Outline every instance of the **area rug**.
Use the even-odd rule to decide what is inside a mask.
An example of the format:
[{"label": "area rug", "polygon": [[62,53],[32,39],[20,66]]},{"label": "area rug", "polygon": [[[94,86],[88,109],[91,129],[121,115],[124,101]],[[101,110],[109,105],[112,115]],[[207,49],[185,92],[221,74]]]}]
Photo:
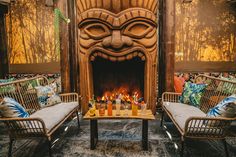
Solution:
[{"label": "area rug", "polygon": [[[151,121],[149,124],[149,151],[143,151],[141,145],[141,126],[142,122],[138,120],[113,120],[111,121],[107,120],[99,121],[98,125],[99,133],[99,140],[95,150],[90,150],[90,132],[89,121],[82,120],[80,130],[78,130],[76,119],[65,123],[55,134],[53,138],[54,143],[52,148],[53,156],[58,157],[170,157],[179,157],[180,139],[179,134],[172,123],[165,123],[164,127],[160,129],[160,124],[159,120]],[[225,156],[224,149],[222,142],[216,141],[187,140],[186,143],[185,156],[197,157],[201,156],[214,157]],[[38,139],[36,140],[24,140],[18,141],[14,144],[13,153],[14,157],[48,157],[48,145],[44,139]],[[1,123],[0,148],[0,156],[2,157],[7,156],[8,143],[9,141],[5,129]],[[236,139],[234,138],[227,139],[230,156],[236,156]]]}]

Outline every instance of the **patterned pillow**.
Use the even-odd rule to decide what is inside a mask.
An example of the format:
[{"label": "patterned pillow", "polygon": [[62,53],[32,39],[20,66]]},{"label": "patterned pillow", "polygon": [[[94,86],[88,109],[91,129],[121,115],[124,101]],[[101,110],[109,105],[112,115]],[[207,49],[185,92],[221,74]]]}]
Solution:
[{"label": "patterned pillow", "polygon": [[[220,82],[216,90],[219,91],[221,91],[227,94],[235,93],[236,91],[235,85],[231,83],[225,82]],[[227,82],[227,80],[231,81],[236,82],[236,78],[232,78],[220,77],[222,80],[226,80]]]},{"label": "patterned pillow", "polygon": [[39,80],[37,79],[33,79],[35,80],[30,80],[26,82],[27,88],[27,90],[29,90],[33,89],[38,86],[40,85]]},{"label": "patterned pillow", "polygon": [[[4,93],[5,91],[5,93],[8,92],[8,93],[13,92],[16,90],[15,86],[11,84],[12,85],[8,85],[0,87],[0,92]],[[11,82],[15,80],[15,78],[12,78],[8,79],[0,79],[0,84],[3,83],[7,83]]]},{"label": "patterned pillow", "polygon": [[236,95],[234,94],[224,99],[214,107],[212,109],[211,108],[207,114],[207,117],[222,117],[231,118],[236,117]]},{"label": "patterned pillow", "polygon": [[41,86],[35,87],[37,94],[39,103],[41,107],[46,107],[51,106],[56,104],[61,103],[61,100],[59,96],[55,93],[55,89],[48,85],[49,86]]},{"label": "patterned pillow", "polygon": [[0,85],[2,83],[6,83],[11,82],[15,80],[14,78],[9,78],[11,79],[0,79]]},{"label": "patterned pillow", "polygon": [[12,118],[20,117],[23,118],[29,117],[29,115],[27,111],[23,108],[21,104],[20,104],[15,100],[11,98],[7,97],[6,97],[1,101],[0,106],[0,115],[1,117]]},{"label": "patterned pillow", "polygon": [[180,97],[180,102],[182,103],[189,104],[194,106],[199,107],[201,97],[207,85],[205,84],[197,84],[189,82],[186,82],[184,88],[184,89],[181,96]]}]

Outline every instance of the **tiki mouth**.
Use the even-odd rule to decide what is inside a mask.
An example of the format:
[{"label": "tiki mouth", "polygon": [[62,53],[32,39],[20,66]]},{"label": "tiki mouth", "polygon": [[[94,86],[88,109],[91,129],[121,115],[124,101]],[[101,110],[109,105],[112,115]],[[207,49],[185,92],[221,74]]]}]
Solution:
[{"label": "tiki mouth", "polygon": [[90,61],[93,61],[97,58],[95,57],[99,57],[110,60],[111,61],[119,61],[130,60],[134,58],[135,57],[137,57],[141,58],[142,61],[145,61],[146,59],[145,51],[144,48],[137,46],[134,47],[123,51],[117,52],[112,51],[107,49],[102,48],[104,47],[98,47],[98,46],[94,48],[90,51],[90,58],[89,56]]}]

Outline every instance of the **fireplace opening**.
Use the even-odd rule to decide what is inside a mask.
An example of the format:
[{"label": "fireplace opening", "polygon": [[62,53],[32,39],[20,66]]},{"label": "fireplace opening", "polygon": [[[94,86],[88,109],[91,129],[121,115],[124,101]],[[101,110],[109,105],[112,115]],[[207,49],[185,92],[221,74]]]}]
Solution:
[{"label": "fireplace opening", "polygon": [[94,95],[101,98],[105,96],[106,97],[113,97],[118,94],[130,95],[131,96],[137,93],[139,98],[143,97],[144,93],[144,79],[145,61],[144,61],[139,57],[135,57],[129,60],[119,61],[112,61],[100,57],[96,57],[96,58],[93,62],[92,60],[93,77]]}]

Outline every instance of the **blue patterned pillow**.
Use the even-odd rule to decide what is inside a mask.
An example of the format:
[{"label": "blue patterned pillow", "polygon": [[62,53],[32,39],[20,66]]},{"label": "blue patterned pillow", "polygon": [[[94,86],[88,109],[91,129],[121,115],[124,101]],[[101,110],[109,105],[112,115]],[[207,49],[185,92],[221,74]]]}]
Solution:
[{"label": "blue patterned pillow", "polygon": [[61,100],[59,96],[55,93],[55,89],[53,87],[49,86],[37,86],[39,87],[35,87],[35,88],[37,92],[38,100],[41,107],[45,107],[53,105],[60,103],[61,103]]},{"label": "blue patterned pillow", "polygon": [[232,95],[224,99],[214,107],[208,111],[210,112],[207,113],[207,117],[222,117],[231,118],[236,117],[236,95],[234,95],[236,94]]},{"label": "blue patterned pillow", "polygon": [[0,115],[1,117],[12,118],[20,117],[23,118],[29,117],[29,116],[28,112],[24,109],[24,107],[15,100],[11,98],[7,97],[5,97],[0,104]]},{"label": "blue patterned pillow", "polygon": [[189,104],[194,106],[199,107],[201,97],[207,85],[205,84],[197,84],[189,82],[186,82],[184,88],[184,89],[181,96],[180,97],[180,102],[182,103]]}]

